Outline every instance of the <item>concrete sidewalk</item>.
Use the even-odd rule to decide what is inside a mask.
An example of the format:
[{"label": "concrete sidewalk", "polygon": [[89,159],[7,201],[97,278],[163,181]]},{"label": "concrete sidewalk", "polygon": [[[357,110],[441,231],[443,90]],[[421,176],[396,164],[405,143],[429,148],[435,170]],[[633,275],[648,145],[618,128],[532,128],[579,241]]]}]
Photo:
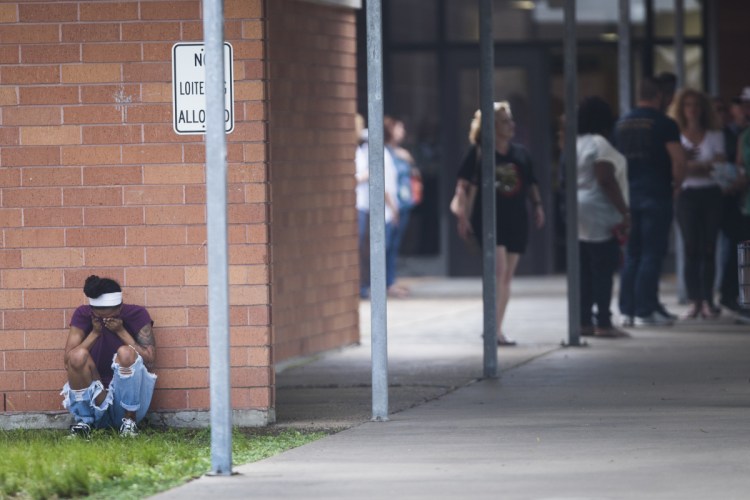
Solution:
[{"label": "concrete sidewalk", "polygon": [[[750,498],[750,328],[724,317],[716,321],[699,321],[656,330],[635,329],[628,340],[593,339],[587,348],[560,348],[567,329],[564,280],[557,278],[517,278],[505,331],[520,342],[520,347],[499,349],[500,380],[478,380],[482,373],[480,284],[473,280],[419,280],[412,283],[412,299],[389,302],[389,332],[391,421],[383,423],[370,422],[369,335],[364,331],[362,344],[285,370],[278,377],[278,425],[343,428],[347,430],[263,461],[236,467],[234,477],[204,477],[156,498],[315,498],[324,499],[397,498],[659,498],[691,499]],[[369,324],[368,303],[363,303],[363,324]]]}]

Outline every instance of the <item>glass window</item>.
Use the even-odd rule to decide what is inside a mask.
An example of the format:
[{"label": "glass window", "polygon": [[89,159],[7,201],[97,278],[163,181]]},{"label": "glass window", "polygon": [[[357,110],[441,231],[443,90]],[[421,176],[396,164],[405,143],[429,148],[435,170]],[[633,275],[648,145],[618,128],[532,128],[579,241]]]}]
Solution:
[{"label": "glass window", "polygon": [[433,0],[387,0],[384,4],[384,30],[389,32],[389,38],[391,42],[400,43],[433,42],[437,40],[437,2]]},{"label": "glass window", "polygon": [[[685,45],[685,86],[704,91],[703,72],[703,51],[701,46],[695,45]],[[674,73],[676,65],[674,48],[671,46],[658,46],[654,47],[654,75],[666,70]]]},{"label": "glass window", "polygon": [[[501,41],[544,39],[561,39],[563,35],[564,12],[562,0],[494,0],[493,25],[495,39]],[[599,40],[615,40],[619,17],[619,0],[578,0],[576,6],[578,39]],[[463,0],[446,0],[446,19],[447,39],[455,41],[477,41],[479,37],[478,28],[478,2],[467,2]],[[631,26],[633,36],[642,36],[644,32],[645,18],[645,7],[644,0],[631,0]]]},{"label": "glass window", "polygon": [[[675,34],[675,19],[674,10],[675,0],[654,0],[654,13],[655,35],[658,37],[673,37]],[[684,0],[684,35],[690,37],[699,37],[703,35],[702,20],[702,2],[699,0]]]}]

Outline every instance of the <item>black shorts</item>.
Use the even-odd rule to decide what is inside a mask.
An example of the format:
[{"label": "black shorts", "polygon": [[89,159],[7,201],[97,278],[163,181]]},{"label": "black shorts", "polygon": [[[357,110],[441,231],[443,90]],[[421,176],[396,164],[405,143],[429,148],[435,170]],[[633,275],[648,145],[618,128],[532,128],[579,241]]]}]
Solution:
[{"label": "black shorts", "polygon": [[[524,210],[523,214],[518,214],[514,217],[505,216],[503,217],[496,217],[496,241],[497,245],[506,247],[506,250],[511,253],[524,254],[527,246],[529,229],[528,216]],[[472,227],[480,245],[482,244],[482,225],[481,216],[472,217]]]}]

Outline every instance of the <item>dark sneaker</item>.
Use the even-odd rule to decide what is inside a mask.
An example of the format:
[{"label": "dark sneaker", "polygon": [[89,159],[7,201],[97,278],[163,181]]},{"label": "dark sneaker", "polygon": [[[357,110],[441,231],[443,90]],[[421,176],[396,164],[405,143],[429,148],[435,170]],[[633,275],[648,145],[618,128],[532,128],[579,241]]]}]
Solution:
[{"label": "dark sneaker", "polygon": [[643,317],[636,316],[634,320],[634,326],[655,327],[672,326],[673,322],[672,320],[657,314],[653,312],[651,315]]},{"label": "dark sneaker", "polygon": [[91,426],[83,422],[78,422],[70,426],[69,431],[69,438],[77,438],[90,439]]},{"label": "dark sneaker", "polygon": [[679,318],[678,315],[674,314],[667,310],[663,304],[659,303],[656,308],[655,313],[656,314],[668,320],[675,321]]},{"label": "dark sneaker", "polygon": [[138,429],[135,421],[131,419],[127,418],[122,418],[122,424],[119,431],[120,437],[138,437]]}]

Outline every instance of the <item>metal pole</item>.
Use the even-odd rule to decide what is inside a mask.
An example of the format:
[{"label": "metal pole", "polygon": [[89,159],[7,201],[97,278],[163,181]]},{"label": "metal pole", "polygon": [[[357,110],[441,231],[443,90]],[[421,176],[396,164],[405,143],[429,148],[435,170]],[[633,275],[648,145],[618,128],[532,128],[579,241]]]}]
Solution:
[{"label": "metal pole", "polygon": [[382,29],[381,0],[368,0],[366,7],[368,90],[369,151],[370,237],[371,308],[372,408],[372,421],[388,421],[388,371],[387,340],[387,313],[385,263],[385,224],[384,213],[385,207],[384,164],[383,91],[382,68]]},{"label": "metal pole", "polygon": [[674,52],[677,81],[678,88],[684,87],[686,82],[685,57],[684,24],[684,0],[675,0],[675,29]]},{"label": "metal pole", "polygon": [[621,117],[630,110],[632,90],[631,84],[632,80],[631,51],[631,37],[630,24],[631,20],[630,11],[630,0],[619,0],[618,44],[619,88],[619,113]]},{"label": "metal pole", "polygon": [[228,282],[226,155],[224,77],[223,4],[221,0],[203,0],[204,31],[206,62],[206,163],[207,223],[209,297],[210,398],[211,436],[211,455],[212,473],[218,475],[232,475],[232,415],[230,381]]},{"label": "metal pole", "polygon": [[492,19],[493,7],[492,0],[479,0],[480,56],[481,161],[482,219],[483,290],[484,338],[484,378],[497,378],[497,317],[496,249],[495,168],[495,120],[493,91],[494,63],[494,44]]},{"label": "metal pole", "polygon": [[576,38],[576,0],[566,0],[564,10],[564,22],[565,26],[564,41],[565,114],[565,145],[564,158],[566,170],[566,223],[568,302],[568,324],[569,328],[568,345],[573,346],[581,346],[580,333],[581,328],[580,319],[580,291],[578,227],[577,186],[577,61]]}]

